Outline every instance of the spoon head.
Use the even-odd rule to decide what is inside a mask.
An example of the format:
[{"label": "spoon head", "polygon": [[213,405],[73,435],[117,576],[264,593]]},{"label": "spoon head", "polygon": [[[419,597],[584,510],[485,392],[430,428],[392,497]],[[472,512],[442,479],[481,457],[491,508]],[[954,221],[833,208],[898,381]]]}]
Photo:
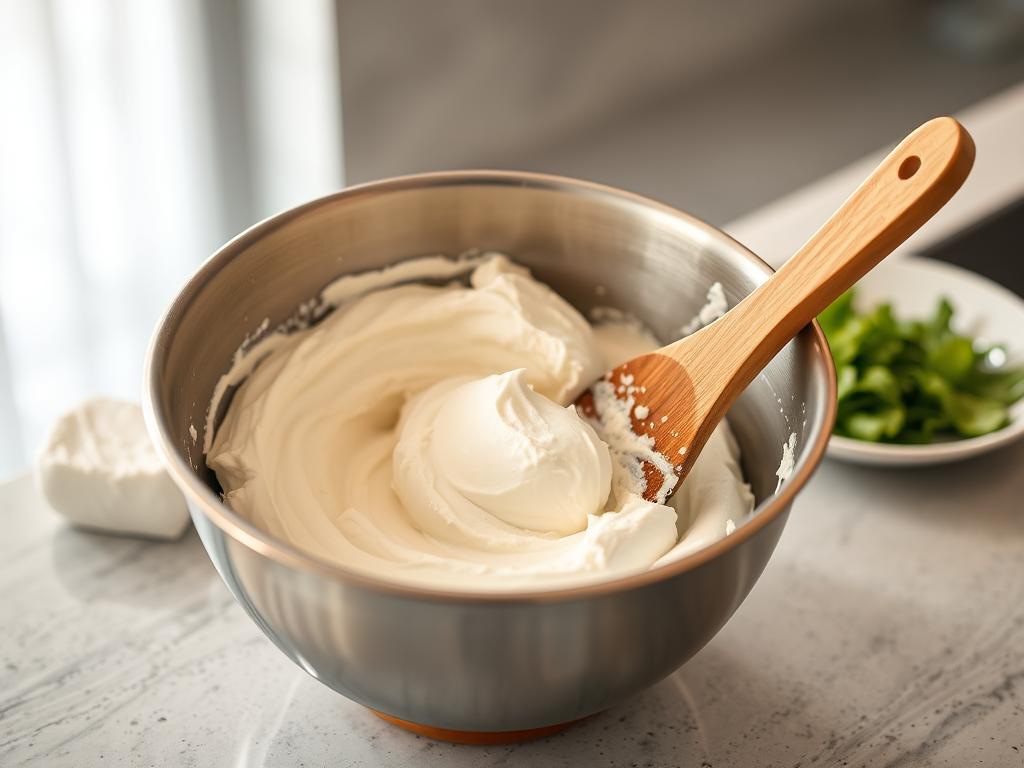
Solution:
[{"label": "spoon head", "polygon": [[614,459],[632,478],[631,489],[649,501],[665,503],[688,472],[704,441],[698,441],[694,392],[690,377],[682,365],[668,356],[655,352],[635,358],[610,371],[578,397],[575,403],[578,413],[590,423],[610,448]]}]

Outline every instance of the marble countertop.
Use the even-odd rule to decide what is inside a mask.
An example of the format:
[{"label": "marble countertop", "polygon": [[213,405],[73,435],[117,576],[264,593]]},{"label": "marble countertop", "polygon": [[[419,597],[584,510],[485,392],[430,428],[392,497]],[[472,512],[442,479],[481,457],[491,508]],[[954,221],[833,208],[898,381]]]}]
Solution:
[{"label": "marble countertop", "polygon": [[[193,531],[177,543],[153,543],[83,532],[65,526],[43,502],[26,475],[0,487],[0,765],[91,766],[320,766],[701,766],[1024,766],[1024,471],[1024,442],[952,467],[891,470],[856,467],[827,460],[795,505],[778,550],[750,596],[722,632],[681,670],[635,699],[546,740],[507,747],[462,747],[430,741],[395,729],[301,672],[267,641],[222,585]],[[788,238],[809,234],[821,220],[816,209],[853,188],[862,170],[855,167],[728,229],[768,257],[788,252]],[[1024,89],[965,120],[982,146],[1017,140]],[[1008,193],[1004,182],[977,185],[941,224],[994,207]],[[1024,183],[1020,154],[1001,171]]]},{"label": "marble countertop", "polygon": [[1021,444],[959,466],[897,471],[862,468],[827,461],[796,504],[779,549],[750,596],[724,630],[682,669],[638,698],[547,740],[501,748],[462,747],[433,742],[394,729],[296,669],[259,631],[223,587],[193,532],[177,544],[151,543],[83,532],[64,526],[37,495],[28,476],[0,490],[0,653],[0,765],[395,766],[585,765],[590,766],[1024,766],[1024,454]]}]

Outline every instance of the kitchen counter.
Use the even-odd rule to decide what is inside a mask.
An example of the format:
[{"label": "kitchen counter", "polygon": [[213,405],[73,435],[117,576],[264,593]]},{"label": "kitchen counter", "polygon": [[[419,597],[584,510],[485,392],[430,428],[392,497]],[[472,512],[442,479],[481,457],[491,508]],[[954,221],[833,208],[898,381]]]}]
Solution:
[{"label": "kitchen counter", "polygon": [[[1024,448],[1022,443],[952,467],[892,470],[863,468],[827,461],[797,501],[778,550],[752,593],[723,631],[681,670],[635,699],[546,740],[508,747],[462,747],[433,742],[395,729],[302,673],[265,639],[224,588],[193,532],[169,545],[71,530],[41,500],[27,475],[0,487],[0,744],[0,766],[205,765],[582,766],[1024,766]],[[727,228],[772,260],[821,223],[814,206],[834,207],[864,174],[853,167],[806,192]],[[964,118],[979,143],[979,172],[983,180],[1000,163],[983,160],[1001,131],[1004,143],[1019,135],[1024,91],[1018,91]],[[939,221],[936,231],[998,203],[1004,187],[978,183]],[[1024,185],[1020,154],[1001,170]]]},{"label": "kitchen counter", "polygon": [[722,632],[684,668],[638,698],[547,740],[512,747],[478,748],[439,744],[396,730],[301,672],[267,641],[221,584],[194,533],[175,544],[150,543],[81,532],[65,527],[37,496],[28,477],[4,487],[0,524],[13,535],[0,541],[0,765],[282,765],[487,766],[491,765],[814,766],[1024,765],[1024,472],[1024,443],[957,467],[891,471],[826,463],[796,505],[778,551],[748,599]]}]

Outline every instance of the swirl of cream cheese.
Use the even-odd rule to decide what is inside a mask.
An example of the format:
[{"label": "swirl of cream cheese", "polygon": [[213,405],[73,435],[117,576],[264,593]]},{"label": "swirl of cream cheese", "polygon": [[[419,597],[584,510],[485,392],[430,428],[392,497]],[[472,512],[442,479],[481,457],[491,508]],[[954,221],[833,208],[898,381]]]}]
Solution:
[{"label": "swirl of cream cheese", "polygon": [[568,404],[606,369],[657,344],[642,328],[592,327],[562,298],[500,255],[476,265],[468,287],[455,283],[441,287],[413,284],[381,288],[349,299],[314,327],[266,341],[267,354],[249,353],[258,363],[237,390],[208,452],[207,461],[223,486],[225,502],[258,527],[318,557],[380,578],[426,586],[488,591],[568,586],[635,572],[684,555],[720,537],[749,513],[753,500],[739,470],[737,448],[725,423],[715,432],[684,485],[668,505],[644,501],[623,483],[605,444]]},{"label": "swirl of cream cheese", "polygon": [[610,494],[611,460],[609,449],[572,406],[562,407],[529,388],[524,368],[479,379],[449,379],[429,388],[408,403],[399,428],[398,441],[393,454],[393,487],[416,526],[437,538],[473,543],[484,549],[493,549],[498,541],[491,531],[496,525],[564,536],[586,529],[588,515],[601,513]]}]

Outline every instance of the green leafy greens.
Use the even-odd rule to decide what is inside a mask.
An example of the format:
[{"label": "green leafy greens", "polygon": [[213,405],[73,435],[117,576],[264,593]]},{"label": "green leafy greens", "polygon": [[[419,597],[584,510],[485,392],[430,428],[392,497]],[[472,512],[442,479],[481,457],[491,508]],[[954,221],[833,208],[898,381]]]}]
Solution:
[{"label": "green leafy greens", "polygon": [[929,319],[903,322],[894,316],[891,304],[881,304],[867,312],[858,312],[854,305],[854,291],[848,292],[827,308],[818,319],[827,337],[837,369],[838,387],[838,411],[834,433],[862,440],[878,442],[922,444],[942,439],[974,437],[996,431],[1009,423],[1008,407],[1024,396],[1024,367],[995,367],[988,362],[997,357],[1000,347],[977,348],[973,340],[952,330],[953,305],[943,298]]}]

